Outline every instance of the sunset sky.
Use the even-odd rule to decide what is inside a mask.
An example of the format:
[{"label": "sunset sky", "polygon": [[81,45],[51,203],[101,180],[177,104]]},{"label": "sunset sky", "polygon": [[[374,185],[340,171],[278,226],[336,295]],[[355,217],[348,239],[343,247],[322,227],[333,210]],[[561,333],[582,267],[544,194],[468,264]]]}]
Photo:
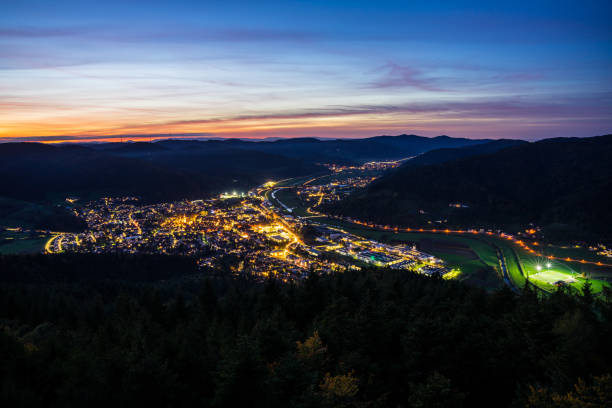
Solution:
[{"label": "sunset sky", "polygon": [[513,1],[509,2],[379,1],[240,2],[234,1],[15,1],[3,1],[0,10],[0,141],[86,141],[118,138],[219,137],[357,137],[406,133],[433,136],[442,134],[475,138],[522,138],[531,140],[559,136],[593,136],[612,132],[612,9],[611,1]]}]

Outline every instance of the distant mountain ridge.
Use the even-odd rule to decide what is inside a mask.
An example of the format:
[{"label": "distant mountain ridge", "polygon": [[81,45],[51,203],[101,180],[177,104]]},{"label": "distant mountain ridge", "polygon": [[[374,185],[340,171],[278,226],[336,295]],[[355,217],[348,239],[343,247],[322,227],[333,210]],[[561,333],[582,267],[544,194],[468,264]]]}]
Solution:
[{"label": "distant mountain ridge", "polygon": [[[265,152],[303,160],[321,163],[330,162],[353,164],[371,160],[399,159],[420,154],[433,149],[472,146],[489,142],[492,140],[477,140],[440,136],[431,138],[413,135],[401,135],[397,136],[379,136],[361,139],[334,139],[300,138],[282,139],[270,141],[247,141],[239,139],[213,140],[202,141],[190,140],[164,140],[153,142],[153,146],[160,146],[173,151],[189,149],[209,152],[225,150],[230,147],[252,151]],[[111,143],[96,145],[91,148],[105,150],[112,149],[119,153],[123,151],[135,151],[145,145],[141,142],[123,144],[119,143]]]},{"label": "distant mountain ridge", "polygon": [[474,146],[487,141],[445,137],[430,138],[411,135],[383,136],[366,139],[342,140],[336,139],[323,141],[313,138],[282,139],[273,141],[213,140],[206,141],[186,140],[164,140],[151,143],[144,142],[52,145],[37,143],[0,143],[0,177],[4,180],[0,187],[0,196],[23,200],[42,200],[70,195],[89,197],[104,195],[136,195],[155,201],[208,196],[230,188],[243,190],[269,180],[311,174],[327,170],[317,164],[330,162],[354,164],[370,160],[402,158],[419,154],[432,149],[455,146]]}]

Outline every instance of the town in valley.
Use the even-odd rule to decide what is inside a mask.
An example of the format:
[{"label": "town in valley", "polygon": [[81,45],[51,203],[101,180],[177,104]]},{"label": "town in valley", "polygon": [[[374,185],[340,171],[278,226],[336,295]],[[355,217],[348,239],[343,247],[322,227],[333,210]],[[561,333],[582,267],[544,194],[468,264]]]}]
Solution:
[{"label": "town in valley", "polygon": [[143,203],[136,197],[109,197],[81,204],[77,197],[69,197],[66,201],[76,215],[87,222],[87,230],[80,233],[57,233],[46,243],[45,253],[75,252],[80,253],[158,253],[196,257],[199,267],[212,270],[221,264],[228,265],[234,273],[247,275],[259,279],[276,278],[286,282],[303,279],[313,272],[326,274],[371,266],[409,270],[431,276],[453,276],[453,270],[437,257],[421,251],[409,243],[391,245],[350,233],[340,228],[317,221],[317,213],[310,209],[322,203],[342,199],[356,189],[364,187],[385,171],[398,166],[400,161],[372,162],[359,166],[327,165],[332,173],[310,179],[296,186],[298,194],[309,206],[305,215],[298,215],[275,195],[285,184],[271,181],[247,192],[225,192],[214,198],[150,204]]}]

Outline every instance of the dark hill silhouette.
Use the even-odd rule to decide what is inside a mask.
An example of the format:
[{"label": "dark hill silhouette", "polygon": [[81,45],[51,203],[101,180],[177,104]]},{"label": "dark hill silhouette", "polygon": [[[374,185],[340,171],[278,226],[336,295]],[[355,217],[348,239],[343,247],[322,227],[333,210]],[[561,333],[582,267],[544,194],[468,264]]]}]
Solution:
[{"label": "dark hill silhouette", "polygon": [[218,140],[202,141],[177,141],[171,140],[154,143],[175,150],[193,149],[210,151],[227,149],[228,147],[270,153],[312,162],[327,163],[331,162],[353,164],[373,160],[398,159],[417,155],[433,149],[453,147],[474,146],[488,142],[491,140],[475,140],[442,136],[431,138],[412,135],[401,135],[399,136],[381,136],[369,138],[344,140],[340,139],[324,140],[313,138],[300,138],[271,141]]},{"label": "dark hill silhouette", "polygon": [[[413,162],[409,162],[374,183],[367,189],[329,209],[333,212],[387,224],[416,225],[447,219],[448,225],[465,226],[493,226],[514,229],[522,228],[531,222],[544,227],[550,238],[595,240],[611,238],[612,213],[608,210],[612,207],[612,135],[588,138],[560,138],[513,146],[491,153],[462,158],[466,151],[457,148],[457,160],[448,160],[448,152],[432,152]],[[446,156],[442,163],[427,164],[426,157],[439,159]],[[449,203],[465,203],[469,208],[450,208]]]},{"label": "dark hill silhouette", "polygon": [[[360,163],[370,160],[403,158],[420,154],[431,149],[482,145],[488,141],[450,138],[446,136],[431,138],[409,135],[384,136],[365,139],[343,140],[320,140],[312,138],[285,139],[274,141],[214,140],[203,141],[191,140],[167,140],[151,143],[144,142],[46,145],[37,143],[16,143],[0,144],[0,197],[39,203],[56,203],[71,194],[86,199],[112,195],[136,195],[147,201],[168,201],[186,198],[201,198],[229,190],[244,190],[267,181],[327,171],[319,163]],[[10,215],[0,210],[0,225]]]},{"label": "dark hill silhouette", "polygon": [[320,140],[312,138],[303,138],[268,141],[219,140],[199,141],[168,140],[151,143],[139,142],[78,145],[47,145],[36,143],[9,143],[0,145],[0,175],[5,181],[0,188],[0,196],[29,200],[39,200],[58,195],[73,194],[85,196],[119,194],[138,195],[150,200],[168,200],[186,197],[200,197],[230,188],[244,189],[268,180],[315,173],[322,170],[316,163],[335,162],[358,163],[374,159],[392,159],[416,155],[435,148],[458,146],[476,146],[487,142],[464,139],[456,139],[445,136],[430,138],[411,135],[403,135],[395,137],[387,136],[349,140]]},{"label": "dark hill silhouette", "polygon": [[127,145],[112,149],[96,150],[88,147],[68,145],[50,146],[36,144],[0,145],[0,176],[4,181],[0,187],[0,196],[31,200],[41,200],[57,194],[72,194],[86,196],[98,194],[108,195],[117,194],[139,195],[148,200],[168,200],[204,196],[218,192],[230,187],[245,188],[264,181],[269,178],[286,177],[319,171],[316,166],[274,155],[258,152],[230,149],[204,154],[190,150],[178,153],[156,146],[152,149],[144,149],[140,146]]},{"label": "dark hill silhouette", "polygon": [[417,166],[442,163],[463,158],[495,152],[505,148],[528,143],[528,142],[520,140],[513,140],[503,139],[476,145],[457,148],[442,148],[429,151],[412,159],[405,164],[408,166]]}]

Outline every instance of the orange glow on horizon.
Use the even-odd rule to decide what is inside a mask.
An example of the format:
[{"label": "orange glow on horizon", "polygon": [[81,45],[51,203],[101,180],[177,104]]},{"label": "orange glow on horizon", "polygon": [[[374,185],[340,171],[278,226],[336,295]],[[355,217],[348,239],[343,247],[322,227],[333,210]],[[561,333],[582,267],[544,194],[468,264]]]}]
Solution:
[{"label": "orange glow on horizon", "polygon": [[[395,131],[401,134],[405,129],[406,122],[410,122],[413,129],[427,133],[425,128],[434,122],[426,117],[414,118],[405,118],[401,121],[391,116],[382,119],[379,115],[329,115],[321,116],[270,114],[255,116],[207,118],[203,119],[182,118],[175,115],[163,117],[152,123],[151,116],[120,115],[76,116],[65,117],[60,115],[41,118],[17,117],[1,114],[0,141],[8,141],[12,139],[39,138],[41,142],[52,143],[83,141],[109,142],[118,140],[123,134],[125,140],[142,141],[165,139],[174,134],[180,138],[223,137],[255,138],[268,136],[283,137],[298,137],[308,135],[317,135],[338,134],[370,136],[377,135],[383,130]],[[196,136],[182,136],[190,133],[200,133]]]},{"label": "orange glow on horizon", "polygon": [[[488,135],[505,126],[505,119],[494,120],[471,117],[458,118],[429,113],[367,113],[354,112],[308,113],[260,112],[249,116],[225,112],[202,118],[199,113],[188,110],[182,113],[152,110],[148,111],[128,108],[90,112],[85,108],[81,109],[77,106],[53,109],[47,106],[31,112],[13,112],[7,111],[0,113],[0,142],[17,141],[37,141],[45,143],[80,142],[108,142],[124,140],[143,141],[177,138],[190,139],[218,137],[225,138],[302,137],[368,137],[384,134],[400,134],[409,132],[426,136],[436,136],[448,129],[453,129],[453,135],[476,138]],[[483,130],[486,126],[487,135]]]}]

